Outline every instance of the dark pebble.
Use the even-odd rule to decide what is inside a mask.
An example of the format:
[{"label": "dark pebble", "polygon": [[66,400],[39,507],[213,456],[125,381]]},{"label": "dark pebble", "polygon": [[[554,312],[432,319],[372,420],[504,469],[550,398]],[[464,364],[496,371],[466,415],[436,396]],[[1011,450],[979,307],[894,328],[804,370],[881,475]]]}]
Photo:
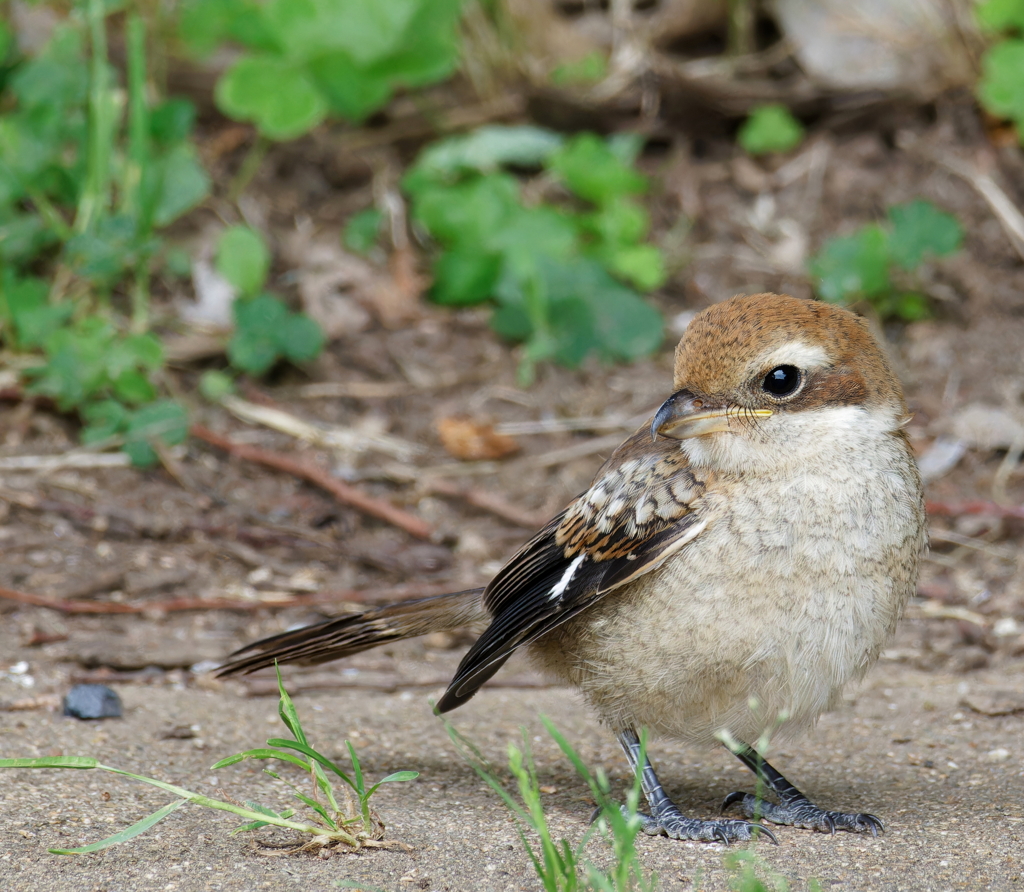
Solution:
[{"label": "dark pebble", "polygon": [[80,684],[73,687],[63,699],[63,715],[82,719],[102,719],[122,716],[122,703],[117,693],[105,685],[93,684]]}]

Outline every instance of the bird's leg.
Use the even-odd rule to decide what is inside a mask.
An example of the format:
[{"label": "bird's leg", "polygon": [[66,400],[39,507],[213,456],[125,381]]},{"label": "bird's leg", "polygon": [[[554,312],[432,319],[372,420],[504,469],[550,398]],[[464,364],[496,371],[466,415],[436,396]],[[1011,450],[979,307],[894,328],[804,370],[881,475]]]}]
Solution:
[{"label": "bird's leg", "polygon": [[650,762],[645,755],[641,766],[641,744],[634,730],[628,729],[618,733],[617,738],[624,751],[633,772],[641,771],[641,786],[650,808],[651,815],[640,815],[643,831],[649,835],[665,835],[671,838],[721,842],[728,844],[735,840],[748,840],[763,834],[777,844],[774,834],[760,825],[741,820],[702,820],[685,817],[664,790]]},{"label": "bird's leg", "polygon": [[729,795],[723,803],[723,810],[738,802],[747,816],[763,818],[776,824],[787,825],[833,834],[838,830],[857,832],[869,832],[874,836],[884,832],[884,825],[878,817],[865,813],[847,813],[825,810],[814,804],[752,748],[745,745],[733,753],[780,799],[780,804],[770,803],[751,794],[736,792]]}]

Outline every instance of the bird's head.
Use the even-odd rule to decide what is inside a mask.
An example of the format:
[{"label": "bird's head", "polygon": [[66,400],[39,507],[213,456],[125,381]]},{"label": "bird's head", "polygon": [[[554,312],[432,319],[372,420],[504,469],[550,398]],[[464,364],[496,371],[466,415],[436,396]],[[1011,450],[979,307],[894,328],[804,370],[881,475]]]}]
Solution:
[{"label": "bird's head", "polygon": [[832,441],[849,445],[893,432],[905,422],[907,410],[900,385],[885,355],[859,316],[833,305],[768,293],[733,298],[708,308],[693,319],[675,351],[674,393],[659,409],[652,423],[652,435],[679,439],[692,464],[747,474],[805,461],[812,451],[828,450]]}]

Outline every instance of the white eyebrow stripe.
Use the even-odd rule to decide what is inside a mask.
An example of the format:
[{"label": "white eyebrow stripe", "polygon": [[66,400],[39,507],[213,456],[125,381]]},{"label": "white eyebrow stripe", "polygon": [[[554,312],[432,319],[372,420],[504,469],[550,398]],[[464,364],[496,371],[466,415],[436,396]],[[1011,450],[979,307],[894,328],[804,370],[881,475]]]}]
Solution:
[{"label": "white eyebrow stripe", "polygon": [[830,363],[828,355],[823,347],[806,343],[802,341],[792,341],[777,348],[763,358],[759,364],[763,367],[768,367],[788,364],[804,369],[825,367]]},{"label": "white eyebrow stripe", "polygon": [[587,555],[584,553],[578,556],[572,561],[559,581],[549,592],[549,598],[552,600],[558,600],[567,588],[576,571]]}]

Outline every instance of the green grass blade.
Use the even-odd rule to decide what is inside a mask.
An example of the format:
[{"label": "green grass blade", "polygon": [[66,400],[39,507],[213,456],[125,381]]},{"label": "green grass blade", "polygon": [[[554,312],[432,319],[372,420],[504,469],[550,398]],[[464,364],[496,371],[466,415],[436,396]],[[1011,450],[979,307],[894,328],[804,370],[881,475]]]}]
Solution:
[{"label": "green grass blade", "polygon": [[0,759],[0,768],[59,768],[82,769],[93,769],[101,767],[97,760],[90,757],[68,756],[52,757]]},{"label": "green grass blade", "polygon": [[239,826],[231,831],[231,835],[235,835],[246,832],[250,832],[258,830],[270,825],[266,820],[260,820],[247,823]]},{"label": "green grass blade", "polygon": [[309,764],[303,759],[278,749],[258,748],[238,753],[224,759],[211,766],[211,771],[252,759],[274,759],[297,765],[307,771],[311,770]]},{"label": "green grass blade", "polygon": [[346,774],[332,761],[315,750],[304,741],[274,738],[267,740],[268,746],[293,749],[303,754],[333,772],[355,791],[357,789],[352,779]]},{"label": "green grass blade", "polygon": [[112,74],[108,59],[105,23],[106,9],[103,0],[87,0],[86,17],[90,38],[90,63],[88,101],[88,126],[85,185],[80,195],[74,227],[77,233],[89,232],[109,210],[111,161],[118,118],[115,93],[112,84]]},{"label": "green grass blade", "polygon": [[144,832],[189,800],[183,798],[168,804],[127,828],[104,839],[86,846],[69,849],[48,849],[51,854],[84,854],[100,851],[114,845],[128,841]]},{"label": "green grass blade", "polygon": [[[261,814],[233,804],[201,795],[177,786],[151,778],[97,763],[96,768],[119,775],[131,778],[159,788],[202,806],[232,813],[250,820],[259,820],[263,818]],[[306,833],[319,833],[320,829],[312,825],[299,823],[281,819],[270,819],[269,823]]]},{"label": "green grass blade", "polygon": [[361,797],[365,794],[364,780],[359,760],[353,744],[350,740],[346,740],[346,744],[352,765],[355,784],[354,788],[356,793]]},{"label": "green grass blade", "polygon": [[146,44],[145,23],[137,12],[130,12],[124,27],[128,96],[128,147],[127,156],[123,165],[120,200],[122,209],[135,219],[141,233],[148,233],[151,227],[150,215],[144,211],[141,189],[143,172],[149,162],[149,138],[150,126],[149,109],[146,94]]},{"label": "green grass blade", "polygon": [[279,666],[275,660],[275,668],[280,698],[279,703],[279,715],[282,721],[298,742],[308,747],[308,742],[301,725],[294,703],[284,687]]},{"label": "green grass blade", "polygon": [[298,791],[293,789],[293,794],[308,807],[318,814],[331,830],[337,830],[337,823],[329,814],[325,807],[314,799]]},{"label": "green grass blade", "polygon": [[366,792],[365,797],[368,800],[377,790],[382,784],[396,782],[405,782],[413,780],[419,776],[419,772],[406,770],[393,773],[377,782]]},{"label": "green grass blade", "polygon": [[[447,733],[460,754],[486,784],[491,787],[504,803],[520,820],[529,825],[530,817],[526,812],[504,787],[499,780],[497,774],[477,747],[456,729],[447,718],[439,715]],[[524,835],[524,843],[529,848]]]}]

